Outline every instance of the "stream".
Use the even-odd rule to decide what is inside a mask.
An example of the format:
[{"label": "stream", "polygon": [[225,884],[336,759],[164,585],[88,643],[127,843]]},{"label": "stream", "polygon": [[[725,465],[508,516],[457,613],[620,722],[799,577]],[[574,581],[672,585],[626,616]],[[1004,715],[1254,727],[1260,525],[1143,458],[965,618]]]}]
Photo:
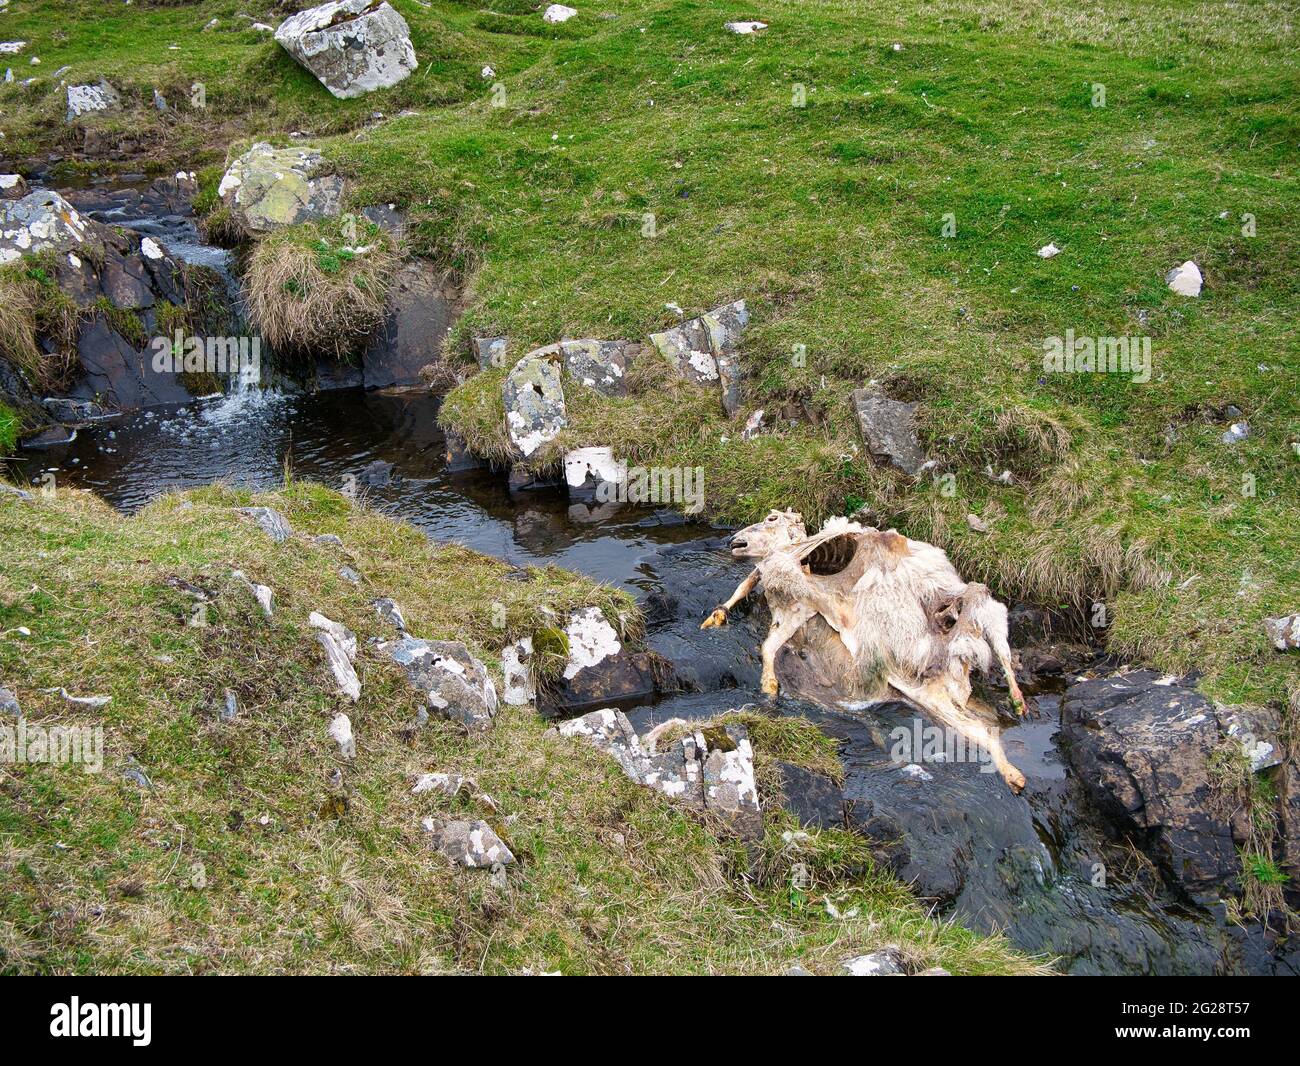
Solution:
[{"label": "stream", "polygon": [[[436,397],[421,392],[381,393],[352,388],[318,392],[253,388],[177,406],[150,409],[83,426],[70,444],[18,455],[10,475],[35,484],[51,473],[59,483],[92,490],[121,511],[132,513],[160,494],[218,481],[257,488],[279,485],[287,458],[295,476],[343,489],[355,484],[372,506],[443,541],[454,541],[520,566],[554,564],[631,591],[644,606],[649,647],[673,663],[684,691],[627,710],[638,732],[673,716],[696,720],[753,703],[773,714],[806,715],[840,743],[851,826],[878,845],[938,908],[977,930],[1001,930],[1026,950],[1053,955],[1068,972],[1148,974],[1274,972],[1260,935],[1229,924],[1221,914],[1183,906],[1117,870],[1099,884],[1095,868],[1108,848],[1054,743],[1059,695],[1041,690],[1034,699],[1039,713],[1004,733],[1007,753],[1030,780],[1022,797],[1013,796],[996,774],[982,774],[969,764],[926,762],[924,776],[903,774],[889,753],[889,731],[921,722],[912,708],[896,703],[856,710],[832,709],[784,697],[767,705],[759,691],[758,645],[766,628],[766,608],[750,600],[725,628],[701,633],[698,623],[746,577],[750,567],[726,552],[726,532],[643,506],[604,507],[598,515],[568,500],[564,486],[512,493],[499,473],[448,471]],[[180,257],[225,269],[226,253],[204,247],[185,217],[155,218],[133,206],[129,192],[104,193],[103,220],[130,225],[161,239]],[[377,461],[392,466],[375,477],[367,473]]]}]

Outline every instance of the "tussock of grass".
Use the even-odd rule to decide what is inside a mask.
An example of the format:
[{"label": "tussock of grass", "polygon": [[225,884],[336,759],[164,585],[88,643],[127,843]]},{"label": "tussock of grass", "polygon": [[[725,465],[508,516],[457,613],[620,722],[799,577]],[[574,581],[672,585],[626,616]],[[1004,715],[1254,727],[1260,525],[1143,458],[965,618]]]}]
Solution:
[{"label": "tussock of grass", "polygon": [[[818,835],[803,845],[815,883],[792,892],[781,815],[772,812],[765,841],[753,857],[653,792],[633,784],[601,752],[552,734],[532,709],[503,708],[493,732],[471,736],[441,720],[411,728],[418,700],[396,668],[366,650],[370,638],[390,635],[367,601],[392,594],[419,636],[463,640],[496,671],[496,649],[555,610],[595,602],[612,618],[632,608],[625,595],[551,568],[514,581],[506,564],[441,544],[316,485],[298,483],[260,498],[221,486],[163,499],[127,520],[88,494],[67,490],[32,503],[0,496],[0,679],[15,690],[31,723],[104,726],[106,767],[98,776],[72,766],[0,764],[0,970],[7,972],[253,973],[358,972],[771,973],[796,963],[833,973],[842,958],[897,940],[917,962],[963,973],[1040,971],[1003,942],[930,920],[898,881],[872,871],[862,843],[847,834]],[[429,850],[419,823],[423,815],[451,814],[488,819],[520,859],[500,886],[485,872],[454,869]],[[355,706],[336,696],[306,617],[316,609],[357,632],[363,697]],[[470,773],[501,807],[495,814],[468,800],[409,793],[415,774],[437,770]],[[301,534],[336,533],[346,547],[326,548],[304,534],[277,546],[232,509],[253,502],[276,506]],[[356,760],[343,762],[325,727],[339,710],[350,714],[359,745]],[[270,621],[229,574],[234,567],[275,589],[276,614]],[[68,706],[43,688],[114,697],[98,712]],[[173,579],[205,589],[211,598],[203,627],[189,625],[195,603]],[[217,718],[227,688],[236,693],[241,711],[232,723]],[[127,764],[143,769],[154,786],[146,790],[121,776]],[[364,576],[359,588],[336,574],[345,562]],[[825,901],[858,915],[841,921],[829,917]],[[754,723],[760,753],[778,742]],[[506,628],[494,627],[494,603],[505,604]],[[806,736],[780,750],[816,748]]]},{"label": "tussock of grass", "polygon": [[310,223],[281,230],[259,241],[249,255],[243,283],[250,321],[277,353],[309,355],[328,354],[341,361],[358,353],[382,320],[388,286],[398,261],[379,227],[367,223],[359,225],[355,244],[345,241],[337,226]]},{"label": "tussock of grass", "polygon": [[[36,389],[49,389],[65,383],[76,357],[75,340],[80,314],[72,300],[58,288],[47,256],[36,256],[0,269],[0,354],[21,370]],[[54,350],[48,354],[39,342],[44,337]]]}]

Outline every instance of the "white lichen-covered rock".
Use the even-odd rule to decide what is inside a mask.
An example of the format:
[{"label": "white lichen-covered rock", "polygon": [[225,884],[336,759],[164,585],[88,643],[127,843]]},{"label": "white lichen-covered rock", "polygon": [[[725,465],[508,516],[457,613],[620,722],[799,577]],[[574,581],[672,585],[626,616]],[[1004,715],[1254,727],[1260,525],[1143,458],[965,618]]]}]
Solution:
[{"label": "white lichen-covered rock", "polygon": [[20,174],[14,173],[4,174],[0,172],[0,199],[18,200],[27,195],[30,191],[26,181]]},{"label": "white lichen-covered rock", "polygon": [[543,21],[552,24],[561,24],[578,15],[577,9],[561,4],[550,4],[543,14]]},{"label": "white lichen-covered rock", "polygon": [[1167,273],[1166,282],[1170,290],[1180,295],[1191,297],[1199,297],[1203,283],[1202,273],[1195,262],[1189,260]]},{"label": "white lichen-covered rock", "polygon": [[512,864],[516,858],[507,846],[485,821],[477,820],[441,820],[426,817],[422,822],[423,828],[431,834],[433,846],[447,858],[460,865],[471,868],[478,868]]},{"label": "white lichen-covered rock", "polygon": [[[626,464],[615,460],[611,447],[588,447],[567,452],[564,457],[564,469],[569,498],[574,501],[589,502],[601,495],[606,502],[617,498],[617,487],[624,484],[627,479]],[[601,492],[601,485],[613,487]]]},{"label": "white lichen-covered rock", "polygon": [[552,359],[537,353],[530,353],[518,361],[503,383],[503,398],[507,427],[512,443],[525,459],[529,457],[543,445],[554,439],[567,426],[567,413],[559,368]]},{"label": "white lichen-covered rock", "polygon": [[275,39],[298,62],[311,72],[336,98],[352,98],[374,90],[391,86],[408,77],[418,66],[407,23],[390,4],[381,0],[338,0],[299,13],[285,20],[275,32]]},{"label": "white lichen-covered rock", "polygon": [[739,723],[689,733],[658,752],[658,732],[647,735],[651,742],[638,737],[623,711],[607,708],[562,723],[556,728],[560,736],[580,738],[613,757],[631,780],[662,793],[674,802],[713,814],[742,839],[755,840],[762,835],[761,807],[756,786],[752,746],[746,729]]},{"label": "white lichen-covered rock", "polygon": [[348,715],[340,713],[334,717],[328,728],[328,735],[338,743],[341,756],[346,759],[356,758],[356,745],[351,722]]},{"label": "white lichen-covered rock", "polygon": [[764,22],[755,20],[748,21],[738,21],[728,22],[724,24],[724,29],[734,34],[741,35],[751,35],[767,28],[768,24]]},{"label": "white lichen-covered rock", "polygon": [[737,350],[741,335],[750,320],[745,302],[741,300],[718,308],[663,332],[651,334],[648,341],[675,367],[679,375],[696,384],[712,385],[716,382],[720,387],[723,406],[728,415],[735,415],[740,409],[741,375]]},{"label": "white lichen-covered rock", "polygon": [[380,618],[397,630],[399,634],[406,636],[407,624],[400,606],[390,598],[384,597],[372,601],[372,605]]},{"label": "white lichen-covered rock", "polygon": [[522,706],[532,703],[536,697],[536,689],[532,677],[533,642],[531,637],[525,637],[505,647],[501,654],[504,682],[503,701],[509,706]]},{"label": "white lichen-covered rock", "polygon": [[246,588],[261,608],[266,618],[271,619],[274,615],[274,591],[266,585],[252,582],[242,571],[236,570],[231,573],[232,579]]},{"label": "white lichen-covered rock", "polygon": [[66,87],[66,120],[70,123],[88,114],[112,111],[120,108],[120,96],[105,79],[96,84],[70,85]]},{"label": "white lichen-covered rock", "polygon": [[[326,629],[319,629],[316,636],[326,654],[327,664],[341,693],[355,703],[359,698],[361,686],[353,664],[355,653],[355,638],[353,638],[353,653],[349,655],[347,647],[334,633]],[[338,623],[329,623],[336,627]]]},{"label": "white lichen-covered rock", "polygon": [[346,655],[350,662],[355,662],[357,650],[357,640],[354,634],[342,624],[332,620],[318,612],[311,612],[309,616],[309,624],[314,628],[330,635]]},{"label": "white lichen-covered rock", "polygon": [[602,611],[596,607],[589,607],[572,613],[565,630],[569,646],[569,656],[563,672],[565,680],[571,680],[583,669],[597,665],[608,657],[616,655],[621,651],[622,646],[616,630],[605,618]]},{"label": "white lichen-covered rock", "polygon": [[240,228],[250,237],[260,236],[280,227],[337,216],[340,212],[344,187],[344,180],[336,174],[318,174],[324,164],[320,151],[306,148],[278,148],[261,141],[231,163],[219,184],[218,194]]},{"label": "white lichen-covered rock", "polygon": [[83,247],[89,236],[88,221],[58,193],[46,190],[38,190],[16,200],[0,200],[0,264],[15,261],[25,255],[44,252],[69,253]]},{"label": "white lichen-covered rock", "polygon": [[844,960],[843,967],[851,976],[897,976],[906,975],[902,954],[897,946],[890,945],[882,950]]},{"label": "white lichen-covered rock", "polygon": [[629,363],[639,346],[627,341],[612,340],[579,339],[561,341],[559,347],[569,376],[584,386],[607,396],[623,395],[626,391],[625,376]]},{"label": "white lichen-covered rock", "polygon": [[409,683],[424,695],[429,710],[443,717],[461,722],[470,731],[485,731],[492,728],[498,708],[498,700],[495,686],[484,664],[473,657],[462,642],[430,641],[405,636],[400,639],[380,643],[377,650],[404,669]]},{"label": "white lichen-covered rock", "polygon": [[1284,651],[1300,649],[1300,613],[1287,616],[1264,619],[1264,626],[1267,634],[1277,651]]}]

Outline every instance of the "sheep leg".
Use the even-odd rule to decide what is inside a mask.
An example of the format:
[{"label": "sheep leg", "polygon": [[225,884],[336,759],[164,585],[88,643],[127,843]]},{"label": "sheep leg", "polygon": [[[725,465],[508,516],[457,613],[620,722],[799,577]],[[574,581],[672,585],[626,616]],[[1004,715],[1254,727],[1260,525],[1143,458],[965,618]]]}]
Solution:
[{"label": "sheep leg", "polygon": [[888,679],[890,685],[942,725],[947,726],[988,752],[1000,775],[1014,793],[1019,794],[1025,786],[1026,780],[1022,772],[1009,761],[1002,746],[998,733],[977,719],[973,713],[957,703],[946,689],[944,679],[940,677],[920,685],[898,678],[894,673]]},{"label": "sheep leg", "polygon": [[730,598],[723,604],[717,607],[701,625],[700,629],[719,627],[727,623],[729,612],[736,604],[750,595],[757,584],[760,576],[759,572],[756,567],[747,578],[742,581]]},{"label": "sheep leg", "polygon": [[762,666],[761,689],[764,694],[773,698],[777,696],[779,687],[775,671],[775,658],[781,647],[816,613],[815,609],[796,603],[779,607],[773,605],[773,623],[762,645]]},{"label": "sheep leg", "polygon": [[1009,642],[1009,625],[1006,607],[991,596],[987,587],[981,584],[968,585],[962,596],[962,617],[973,621],[992,650],[1006,678],[1012,700],[1018,714],[1022,716],[1026,713],[1026,703],[1014,673]]}]

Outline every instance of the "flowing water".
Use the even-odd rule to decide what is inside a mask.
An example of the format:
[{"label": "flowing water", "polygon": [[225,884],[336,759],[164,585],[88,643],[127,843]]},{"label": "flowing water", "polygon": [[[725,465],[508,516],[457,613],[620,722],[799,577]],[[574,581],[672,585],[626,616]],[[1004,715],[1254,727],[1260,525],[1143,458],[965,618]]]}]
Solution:
[{"label": "flowing water", "polygon": [[[289,461],[296,476],[361,494],[377,509],[415,525],[437,540],[454,541],[521,566],[555,564],[626,589],[638,596],[646,613],[649,646],[673,663],[686,691],[628,711],[638,731],[671,717],[704,718],[750,703],[761,704],[757,648],[767,617],[761,604],[738,608],[729,627],[702,633],[697,624],[749,571],[725,551],[725,532],[647,508],[571,505],[562,486],[512,494],[499,474],[448,472],[435,397],[417,393],[385,394],[352,389],[316,393],[264,391],[245,380],[228,393],[178,407],[146,410],[83,428],[69,445],[18,457],[12,476],[37,483],[51,472],[59,483],[91,489],[124,512],[135,511],[160,494],[225,480],[250,487],[277,486]],[[1084,815],[1054,741],[1058,698],[1046,693],[1038,698],[1040,717],[1006,731],[1007,752],[1030,779],[1024,797],[1013,797],[995,774],[981,774],[969,765],[927,764],[924,784],[901,774],[888,749],[891,730],[922,725],[912,710],[899,704],[848,711],[782,698],[768,713],[805,715],[839,741],[846,774],[844,795],[860,813],[886,812],[908,831],[913,865],[931,884],[954,880],[941,894],[960,919],[981,929],[1002,929],[1025,948],[1058,956],[1074,972],[1166,973],[1261,969],[1260,957],[1224,931],[1223,921],[1143,897],[1132,885],[1097,886],[1092,868],[1104,842]],[[128,221],[162,238],[187,258],[226,270],[225,259],[188,236],[185,219]]]}]

